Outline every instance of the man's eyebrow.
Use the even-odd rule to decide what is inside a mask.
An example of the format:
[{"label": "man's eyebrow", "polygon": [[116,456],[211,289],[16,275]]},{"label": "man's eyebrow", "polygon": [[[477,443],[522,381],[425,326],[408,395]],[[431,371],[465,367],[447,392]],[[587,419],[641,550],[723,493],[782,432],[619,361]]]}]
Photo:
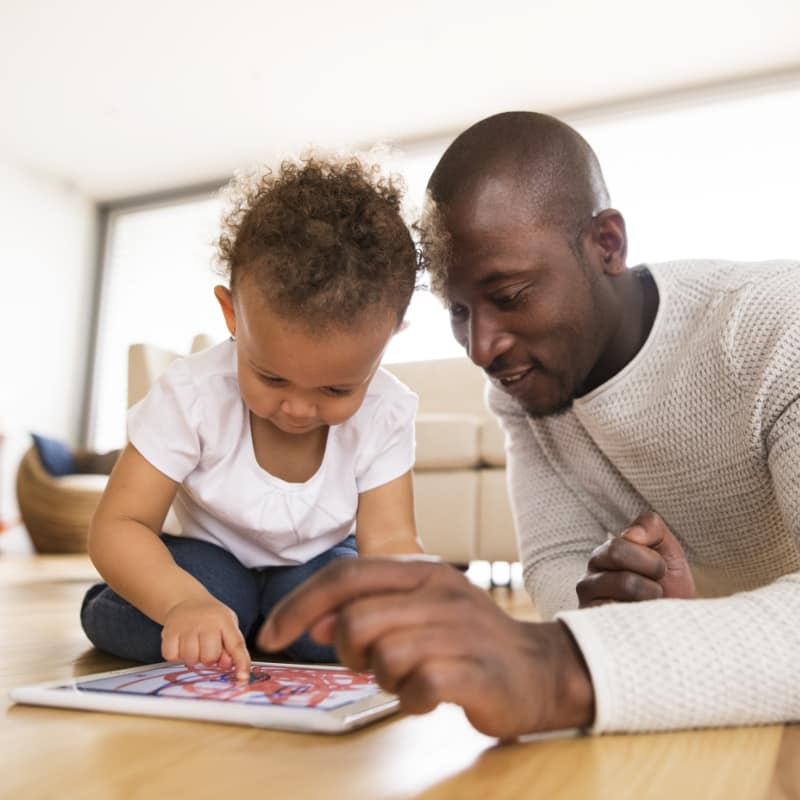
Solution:
[{"label": "man's eyebrow", "polygon": [[501,280],[511,278],[517,276],[522,271],[516,270],[511,270],[505,271],[499,270],[495,270],[479,279],[478,286],[483,287]]}]

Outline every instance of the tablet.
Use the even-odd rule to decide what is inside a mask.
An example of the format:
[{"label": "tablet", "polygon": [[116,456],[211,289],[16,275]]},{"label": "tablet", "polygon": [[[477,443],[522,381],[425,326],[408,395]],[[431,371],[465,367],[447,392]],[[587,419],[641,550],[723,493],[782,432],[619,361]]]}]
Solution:
[{"label": "tablet", "polygon": [[370,673],[354,672],[343,667],[253,661],[249,683],[237,683],[234,671],[166,662],[11,689],[10,696],[15,702],[56,707],[201,720],[307,732],[338,733],[354,729],[395,712],[400,704],[396,697],[383,691]]}]

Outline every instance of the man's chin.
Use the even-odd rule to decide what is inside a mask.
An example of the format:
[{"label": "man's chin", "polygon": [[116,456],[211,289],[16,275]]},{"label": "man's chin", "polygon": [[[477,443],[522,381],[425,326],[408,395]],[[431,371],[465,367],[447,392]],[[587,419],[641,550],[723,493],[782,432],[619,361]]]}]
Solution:
[{"label": "man's chin", "polygon": [[532,419],[539,419],[559,416],[564,414],[571,410],[574,398],[571,396],[546,404],[528,397],[521,396],[512,398],[519,405],[528,417]]}]

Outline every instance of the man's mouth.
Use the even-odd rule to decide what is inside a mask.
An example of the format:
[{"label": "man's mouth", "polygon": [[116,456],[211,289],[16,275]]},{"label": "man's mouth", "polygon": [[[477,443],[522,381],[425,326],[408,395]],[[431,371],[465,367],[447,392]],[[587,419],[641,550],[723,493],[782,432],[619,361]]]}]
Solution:
[{"label": "man's mouth", "polygon": [[492,380],[504,387],[512,387],[519,383],[536,371],[543,371],[541,363],[536,360],[531,360],[529,363],[511,368],[501,368],[487,371]]},{"label": "man's mouth", "polygon": [[503,386],[508,387],[513,385],[524,379],[529,374],[533,371],[534,367],[531,366],[524,369],[509,373],[501,376],[497,376],[497,379]]}]

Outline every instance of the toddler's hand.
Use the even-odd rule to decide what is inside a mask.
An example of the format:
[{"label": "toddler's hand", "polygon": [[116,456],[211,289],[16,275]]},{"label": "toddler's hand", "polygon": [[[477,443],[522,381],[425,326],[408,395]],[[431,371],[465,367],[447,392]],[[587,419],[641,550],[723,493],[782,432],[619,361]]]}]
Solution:
[{"label": "toddler's hand", "polygon": [[580,608],[616,601],[628,602],[663,598],[692,598],[696,596],[694,580],[682,547],[662,519],[654,512],[643,512],[620,536],[612,538],[594,550],[588,563],[587,572],[576,586]]},{"label": "toddler's hand", "polygon": [[235,667],[237,680],[249,680],[251,660],[243,637],[239,629],[235,613],[222,603],[210,597],[208,599],[183,601],[172,607],[165,618],[162,634],[162,655],[166,661],[182,661],[188,665],[200,664],[225,670]]}]

